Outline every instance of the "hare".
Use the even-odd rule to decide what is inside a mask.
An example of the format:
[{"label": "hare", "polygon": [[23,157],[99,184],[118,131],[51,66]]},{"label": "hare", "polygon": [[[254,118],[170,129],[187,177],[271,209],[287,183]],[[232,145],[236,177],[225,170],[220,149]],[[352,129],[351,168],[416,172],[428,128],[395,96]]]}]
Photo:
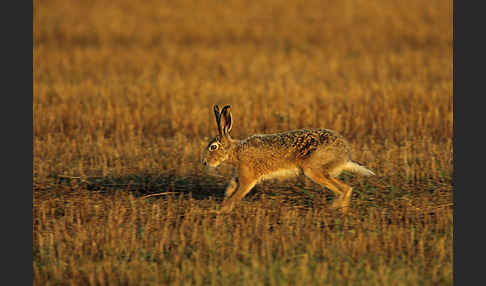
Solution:
[{"label": "hare", "polygon": [[351,153],[347,141],[340,135],[334,131],[326,129],[302,129],[273,134],[254,135],[242,140],[238,140],[231,138],[230,134],[233,124],[232,116],[229,105],[224,106],[221,111],[215,104],[214,111],[219,134],[211,140],[203,152],[202,165],[216,167],[224,162],[232,164],[235,171],[233,177],[226,188],[224,201],[220,212],[228,212],[259,182],[266,179],[290,177],[303,174],[318,184],[336,193],[336,198],[330,207],[346,212],[349,206],[352,191],[352,187],[345,184],[336,178],[344,169],[367,176],[374,175],[372,171],[361,165],[351,160]]}]

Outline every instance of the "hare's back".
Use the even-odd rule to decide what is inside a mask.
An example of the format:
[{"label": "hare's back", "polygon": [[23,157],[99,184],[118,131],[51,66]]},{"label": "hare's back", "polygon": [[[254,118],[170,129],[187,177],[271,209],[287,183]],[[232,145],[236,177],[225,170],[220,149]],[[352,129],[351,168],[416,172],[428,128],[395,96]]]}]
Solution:
[{"label": "hare's back", "polygon": [[342,136],[333,130],[325,129],[300,129],[284,132],[271,134],[255,135],[245,140],[249,144],[262,149],[271,149],[275,152],[288,154],[297,159],[305,159],[313,155],[317,151],[321,151],[325,150],[333,152],[339,152],[348,150],[347,143]]},{"label": "hare's back", "polygon": [[342,136],[333,130],[325,129],[300,129],[292,132],[288,135],[292,138],[292,146],[295,150],[296,156],[301,159],[305,159],[315,155],[317,153],[328,153],[339,157],[346,156],[349,151],[348,143],[346,141]]}]

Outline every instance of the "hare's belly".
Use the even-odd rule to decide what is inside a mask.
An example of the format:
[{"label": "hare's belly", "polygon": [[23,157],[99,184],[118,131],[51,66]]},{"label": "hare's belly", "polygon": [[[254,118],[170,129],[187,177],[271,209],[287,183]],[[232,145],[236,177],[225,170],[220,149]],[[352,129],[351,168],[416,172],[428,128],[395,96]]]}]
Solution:
[{"label": "hare's belly", "polygon": [[283,179],[290,178],[298,176],[301,172],[299,168],[288,168],[284,169],[280,169],[270,172],[267,173],[263,175],[259,178],[260,181],[264,180],[275,179]]}]

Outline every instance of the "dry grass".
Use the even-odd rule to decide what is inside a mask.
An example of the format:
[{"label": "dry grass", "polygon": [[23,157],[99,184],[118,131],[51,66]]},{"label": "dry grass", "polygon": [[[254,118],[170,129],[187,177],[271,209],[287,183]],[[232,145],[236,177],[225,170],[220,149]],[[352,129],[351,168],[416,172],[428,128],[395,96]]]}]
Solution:
[{"label": "dry grass", "polygon": [[[35,285],[152,285],[163,284],[228,285],[451,285],[453,248],[452,187],[453,116],[452,95],[452,1],[264,1],[147,1],[139,2],[119,1],[34,1],[34,172],[33,277]],[[239,138],[255,133],[265,133],[304,127],[322,127],[337,130],[349,139],[357,161],[363,162],[378,175],[367,179],[346,174],[341,177],[355,188],[350,214],[344,217],[325,208],[328,193],[304,178],[277,183],[269,182],[257,186],[231,215],[216,215],[211,212],[219,207],[230,170],[224,166],[217,172],[204,171],[200,163],[200,150],[216,131],[211,111],[212,104],[231,104],[234,119],[233,136]],[[145,197],[162,191],[166,195]]]}]

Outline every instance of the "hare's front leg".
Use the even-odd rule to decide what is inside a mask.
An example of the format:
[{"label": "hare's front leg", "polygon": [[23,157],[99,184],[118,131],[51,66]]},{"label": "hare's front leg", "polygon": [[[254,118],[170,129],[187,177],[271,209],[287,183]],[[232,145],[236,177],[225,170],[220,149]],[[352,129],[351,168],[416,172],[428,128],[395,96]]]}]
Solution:
[{"label": "hare's front leg", "polygon": [[239,181],[237,176],[234,176],[230,181],[226,188],[225,193],[225,199],[229,198],[234,192],[237,189],[238,185],[238,181]]},{"label": "hare's front leg", "polygon": [[[240,172],[239,177],[234,177],[231,181],[226,190],[227,194],[224,201],[223,200],[223,205],[220,212],[229,212],[233,209],[234,205],[242,199],[256,184],[257,180],[245,172]],[[234,190],[230,189],[236,185]]]}]

